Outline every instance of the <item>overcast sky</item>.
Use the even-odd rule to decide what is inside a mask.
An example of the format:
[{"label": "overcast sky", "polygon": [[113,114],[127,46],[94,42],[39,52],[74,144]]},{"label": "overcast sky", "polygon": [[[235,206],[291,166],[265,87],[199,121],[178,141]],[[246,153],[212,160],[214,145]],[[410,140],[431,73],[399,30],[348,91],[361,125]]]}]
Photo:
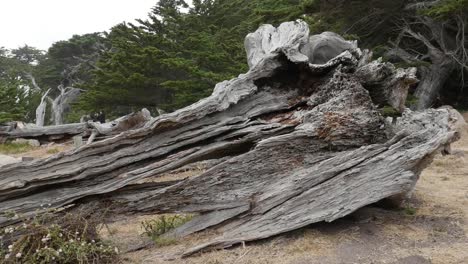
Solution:
[{"label": "overcast sky", "polygon": [[10,49],[27,44],[45,50],[53,43],[60,40],[65,40],[71,37],[75,34],[83,34],[104,31],[117,24],[124,21],[131,22],[138,18],[146,18],[152,7],[156,4],[157,0],[0,0],[0,45]]}]

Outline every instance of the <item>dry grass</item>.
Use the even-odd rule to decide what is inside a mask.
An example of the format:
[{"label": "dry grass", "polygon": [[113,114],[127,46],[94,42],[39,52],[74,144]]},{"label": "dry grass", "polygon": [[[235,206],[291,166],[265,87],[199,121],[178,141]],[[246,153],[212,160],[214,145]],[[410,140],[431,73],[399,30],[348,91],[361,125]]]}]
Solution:
[{"label": "dry grass", "polygon": [[4,154],[8,155],[24,153],[33,150],[37,148],[31,146],[27,143],[7,143],[3,144],[0,144],[0,154]]},{"label": "dry grass", "polygon": [[58,153],[67,151],[72,149],[74,144],[70,143],[66,143],[62,144],[56,144],[44,145],[40,147],[34,148],[29,148],[24,151],[13,153],[15,154],[10,156],[19,157],[30,157],[35,159],[44,158],[54,155]]},{"label": "dry grass", "polygon": [[0,154],[10,155],[14,157],[24,157],[41,158],[45,158],[55,154],[69,150],[73,147],[72,143],[56,144],[43,145],[39,147],[33,147],[26,143],[6,143],[4,144],[0,144]]}]

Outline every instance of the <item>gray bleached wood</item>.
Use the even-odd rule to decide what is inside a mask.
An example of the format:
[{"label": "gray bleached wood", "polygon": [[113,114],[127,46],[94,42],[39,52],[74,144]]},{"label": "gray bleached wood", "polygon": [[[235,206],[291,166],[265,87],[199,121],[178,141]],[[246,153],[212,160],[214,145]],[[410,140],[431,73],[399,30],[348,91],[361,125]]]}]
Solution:
[{"label": "gray bleached wood", "polygon": [[50,91],[50,89],[48,89],[43,95],[41,98],[41,101],[39,105],[36,109],[36,126],[42,127],[43,126],[44,126],[46,110],[47,106],[47,101],[46,99]]},{"label": "gray bleached wood", "polygon": [[21,160],[21,159],[5,155],[1,154],[0,155],[0,167],[4,165],[20,162]]},{"label": "gray bleached wood", "polygon": [[142,127],[147,122],[151,120],[151,115],[147,109],[142,109],[142,110],[119,118],[110,122],[102,124],[98,122],[88,122],[49,126],[37,126],[29,124],[23,127],[17,126],[13,129],[9,129],[8,131],[0,131],[0,138],[8,139],[9,140],[19,138],[37,139],[43,141],[54,141],[68,139],[76,135],[89,136],[94,134],[94,138],[100,135],[112,136],[125,131]]},{"label": "gray bleached wood", "polygon": [[397,69],[393,64],[382,62],[381,57],[379,59],[359,67],[356,74],[360,79],[363,86],[369,91],[374,103],[380,106],[388,105],[392,107],[397,111],[401,113],[405,110],[405,105],[408,94],[408,87],[418,83],[418,80],[416,76],[417,69],[413,67],[405,69]]},{"label": "gray bleached wood", "polygon": [[309,62],[313,64],[323,64],[334,58],[343,52],[347,50],[357,50],[357,41],[347,41],[339,35],[333,32],[323,32],[323,33],[316,35],[311,36],[308,42],[301,48],[301,52],[309,57]]},{"label": "gray bleached wood", "polygon": [[85,133],[87,129],[87,123],[75,123],[73,124],[69,124],[53,126],[42,126],[28,125],[22,128],[17,127],[11,131],[5,132],[0,132],[0,136],[7,139],[24,138],[41,139],[45,138],[48,142],[50,137],[54,137],[56,139],[64,138],[75,135]]},{"label": "gray bleached wood", "polygon": [[65,112],[69,110],[71,103],[75,102],[82,91],[82,90],[77,88],[71,87],[62,87],[64,86],[59,84],[58,89],[60,93],[54,100],[50,99],[52,106],[52,114],[51,118],[55,125],[62,125],[64,117]]},{"label": "gray bleached wood", "polygon": [[[400,109],[410,85],[415,82],[413,70],[400,70],[378,61],[368,63],[370,55],[354,46],[345,50],[322,64],[313,63],[311,55],[302,53],[312,45],[307,24],[302,21],[283,23],[277,29],[267,24],[246,37],[246,48],[250,70],[236,78],[217,84],[212,95],[188,107],[150,119],[142,128],[126,131],[112,138],[86,145],[68,153],[62,153],[44,160],[4,166],[0,168],[0,211],[14,211],[24,216],[30,216],[44,204],[51,204],[52,208],[93,200],[105,200],[113,203],[119,213],[158,213],[183,212],[201,214],[190,222],[168,235],[182,236],[209,228],[222,232],[223,236],[185,252],[186,256],[207,248],[232,246],[237,243],[265,238],[321,221],[331,221],[349,214],[361,207],[388,197],[410,193],[420,174],[438,150],[457,139],[457,134],[453,129],[450,112],[442,109],[417,112],[404,111],[395,124],[387,123],[378,110],[373,98],[384,98],[388,93],[394,96],[395,107]],[[221,158],[221,161],[200,175],[183,179],[164,179],[165,175],[196,162]],[[0,216],[0,226],[12,224],[12,220]]]}]

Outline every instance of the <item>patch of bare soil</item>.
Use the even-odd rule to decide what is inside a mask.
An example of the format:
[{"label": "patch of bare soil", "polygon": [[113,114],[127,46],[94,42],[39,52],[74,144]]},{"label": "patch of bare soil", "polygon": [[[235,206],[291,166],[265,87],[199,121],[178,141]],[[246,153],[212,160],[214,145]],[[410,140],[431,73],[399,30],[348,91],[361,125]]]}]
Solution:
[{"label": "patch of bare soil", "polygon": [[[405,207],[397,209],[383,208],[377,205],[363,208],[349,216],[331,223],[323,223],[312,225],[304,229],[263,241],[251,243],[231,249],[204,253],[185,259],[172,259],[175,255],[216,235],[205,232],[193,235],[180,241],[176,245],[160,247],[154,245],[139,251],[122,254],[124,263],[167,263],[178,264],[182,263],[205,264],[237,263],[260,264],[314,264],[363,263],[420,264],[457,264],[468,263],[468,133],[465,133],[460,141],[454,144],[452,149],[458,154],[447,156],[438,155],[430,166],[423,172],[412,197]],[[158,218],[156,215],[127,218],[113,222],[103,234],[115,243],[125,252],[147,244],[149,240],[143,234],[141,221]],[[186,171],[184,177],[189,176]]]}]

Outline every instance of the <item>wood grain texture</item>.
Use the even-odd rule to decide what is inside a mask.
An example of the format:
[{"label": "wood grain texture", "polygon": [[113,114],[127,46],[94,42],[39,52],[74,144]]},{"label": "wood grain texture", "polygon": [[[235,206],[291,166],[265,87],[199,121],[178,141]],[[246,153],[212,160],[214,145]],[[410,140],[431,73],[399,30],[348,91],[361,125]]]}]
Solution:
[{"label": "wood grain texture", "polygon": [[94,133],[96,135],[115,135],[125,131],[141,127],[152,118],[148,110],[142,108],[142,110],[119,118],[107,123],[91,122],[75,123],[47,126],[25,125],[20,127],[18,126],[10,126],[9,129],[0,130],[0,139],[9,140],[18,138],[37,139],[43,141],[52,141],[68,139],[76,135],[89,136]]}]

